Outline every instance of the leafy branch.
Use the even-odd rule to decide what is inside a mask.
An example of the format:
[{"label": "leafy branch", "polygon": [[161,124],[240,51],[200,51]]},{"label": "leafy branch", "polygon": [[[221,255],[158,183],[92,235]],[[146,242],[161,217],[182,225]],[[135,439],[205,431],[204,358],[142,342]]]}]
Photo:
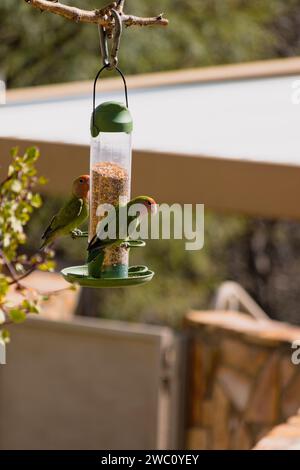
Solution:
[{"label": "leafy branch", "polygon": [[[55,265],[53,260],[54,252],[50,249],[46,249],[42,252],[39,251],[32,255],[20,253],[20,247],[25,244],[27,239],[25,229],[34,210],[40,208],[42,204],[41,196],[35,191],[35,187],[46,183],[45,178],[37,176],[36,163],[40,154],[36,147],[26,149],[25,155],[19,155],[17,147],[13,149],[11,153],[12,160],[8,169],[8,175],[0,184],[0,322],[1,328],[11,323],[18,323],[24,321],[29,313],[39,313],[40,303],[46,294],[27,287],[21,282],[36,269],[43,271],[52,271]],[[9,292],[13,286],[22,297],[17,303],[10,301]],[[8,342],[9,336],[7,330],[0,329],[0,340]]]}]

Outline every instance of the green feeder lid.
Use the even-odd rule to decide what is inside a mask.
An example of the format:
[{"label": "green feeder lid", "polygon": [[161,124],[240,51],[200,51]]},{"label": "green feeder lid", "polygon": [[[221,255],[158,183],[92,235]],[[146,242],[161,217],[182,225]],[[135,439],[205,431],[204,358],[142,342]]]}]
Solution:
[{"label": "green feeder lid", "polygon": [[130,133],[133,128],[133,123],[131,115],[129,110],[124,104],[117,102],[109,101],[111,102],[105,102],[96,107],[91,117],[91,124],[90,128],[92,137],[97,137],[100,132],[121,132]]}]

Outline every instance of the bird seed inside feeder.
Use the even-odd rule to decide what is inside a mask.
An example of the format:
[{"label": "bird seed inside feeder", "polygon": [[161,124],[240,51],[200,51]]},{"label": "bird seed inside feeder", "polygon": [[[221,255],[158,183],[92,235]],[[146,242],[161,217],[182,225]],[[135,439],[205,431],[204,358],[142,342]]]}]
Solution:
[{"label": "bird seed inside feeder", "polygon": [[[93,164],[91,175],[91,196],[89,238],[90,239],[95,235],[98,224],[104,216],[102,217],[97,216],[97,208],[102,204],[110,204],[116,206],[119,202],[120,197],[129,200],[129,194],[130,190],[129,185],[129,176],[127,170],[115,163],[109,162],[101,162]],[[128,249],[119,246],[117,247],[106,248],[104,260],[102,267],[103,272],[110,270],[112,267],[120,265],[128,265]]]}]

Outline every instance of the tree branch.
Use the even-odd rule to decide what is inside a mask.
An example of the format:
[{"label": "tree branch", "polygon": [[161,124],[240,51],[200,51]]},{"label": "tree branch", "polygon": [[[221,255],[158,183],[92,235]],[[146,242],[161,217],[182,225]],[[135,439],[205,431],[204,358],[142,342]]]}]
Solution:
[{"label": "tree branch", "polygon": [[8,176],[2,181],[0,183],[0,190],[2,187],[2,185],[3,187],[5,183],[11,180],[14,175],[13,173],[12,175]]},{"label": "tree branch", "polygon": [[12,279],[11,283],[12,282],[18,285],[19,285],[19,281],[17,277],[17,273],[16,273],[14,268],[12,264],[7,258],[4,252],[0,249],[0,255],[10,275]]},{"label": "tree branch", "polygon": [[167,26],[168,24],[168,20],[164,18],[162,14],[155,17],[145,18],[124,14],[123,11],[125,0],[119,0],[101,9],[91,10],[91,11],[80,9],[76,7],[65,5],[59,2],[54,2],[51,0],[24,0],[33,7],[42,11],[47,11],[61,16],[72,21],[98,24],[109,28],[113,28],[113,20],[110,9],[115,8],[119,13],[122,21],[125,26],[139,25],[140,26],[156,25]]},{"label": "tree branch", "polygon": [[43,251],[37,255],[38,257],[37,261],[33,263],[31,263],[29,268],[23,273],[18,276],[16,274],[15,276],[11,276],[12,278],[8,283],[9,287],[15,284],[21,286],[20,282],[34,272],[38,267],[40,265],[46,261],[47,256],[47,252]]},{"label": "tree branch", "polygon": [[39,264],[40,263],[35,263],[24,273],[18,277],[16,278],[12,278],[12,280],[8,282],[9,287],[10,286],[15,284],[20,285],[20,281],[24,279],[34,272],[37,268]]},{"label": "tree branch", "polygon": [[163,13],[161,13],[161,14],[154,18],[151,17],[147,18],[142,18],[132,15],[130,15],[122,14],[122,20],[123,22],[126,26],[127,27],[135,25],[142,26],[146,26],[158,24],[166,26],[167,24],[168,26],[168,20],[164,18],[163,17]]}]

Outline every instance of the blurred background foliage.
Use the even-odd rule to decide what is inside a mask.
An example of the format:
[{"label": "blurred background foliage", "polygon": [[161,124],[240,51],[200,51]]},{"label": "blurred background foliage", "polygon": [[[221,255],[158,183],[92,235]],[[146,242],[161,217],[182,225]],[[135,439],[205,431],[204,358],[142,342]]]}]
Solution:
[{"label": "blurred background foliage", "polygon": [[[127,28],[122,37],[120,64],[126,74],[239,62],[296,55],[300,53],[300,0],[126,0],[126,11],[143,16],[151,16],[164,12],[171,21],[168,27]],[[91,79],[99,67],[99,45],[97,27],[89,24],[77,24],[46,12],[41,13],[21,0],[1,0],[0,5],[1,26],[0,31],[0,72],[6,79],[9,87],[16,87],[77,80]],[[99,8],[107,4],[109,0],[64,0],[64,3],[88,9]]]},{"label": "blurred background foliage", "polygon": [[[205,248],[199,252],[186,252],[181,241],[150,241],[144,250],[132,252],[131,263],[146,263],[158,273],[150,284],[141,288],[110,290],[83,289],[78,313],[132,321],[139,321],[180,326],[185,312],[190,308],[209,308],[216,288],[222,280],[231,279],[240,282],[269,314],[274,318],[300,324],[299,308],[300,300],[300,223],[294,222],[249,218],[236,215],[222,215],[206,211],[205,224]],[[164,12],[170,20],[170,27],[128,28],[123,34],[121,47],[120,64],[125,73],[130,74],[293,56],[300,54],[300,0],[174,0],[126,0],[126,11],[139,15],[150,16]],[[51,14],[38,12],[21,0],[0,0],[0,71],[10,87],[28,86],[77,80],[93,79],[100,63],[97,26],[73,23]],[[28,248],[34,251],[40,243],[40,234],[62,202],[58,199],[46,199],[42,211],[37,212],[30,224],[29,233],[31,244]],[[85,256],[85,242],[65,239],[57,243],[58,267],[82,262]],[[65,0],[65,3],[84,8],[98,8],[106,4],[107,0]]]},{"label": "blurred background foliage", "polygon": [[[185,241],[177,240],[148,240],[145,248],[130,251],[130,265],[141,264],[147,265],[157,273],[152,282],[142,287],[122,289],[83,289],[77,313],[83,315],[130,321],[139,321],[149,323],[170,325],[174,327],[180,327],[185,312],[190,308],[208,308],[214,293],[219,284],[229,276],[227,268],[231,254],[229,249],[233,242],[243,236],[247,229],[247,217],[219,215],[208,211],[205,216],[205,248],[200,251],[185,251]],[[60,208],[63,201],[59,198],[47,197],[44,202],[42,211],[35,212],[29,226],[28,237],[30,241],[29,249],[34,252],[40,241],[41,228],[46,226],[51,216]],[[58,269],[68,265],[84,263],[86,255],[86,242],[82,240],[72,240],[67,237],[56,243],[56,257]]]},{"label": "blurred background foliage", "polygon": [[[220,283],[229,279],[239,282],[265,310],[274,319],[300,324],[299,310],[300,298],[299,280],[300,276],[300,225],[297,221],[268,220],[237,215],[219,214],[212,211],[205,211],[205,245],[201,251],[185,251],[184,241],[174,240],[148,240],[145,248],[131,251],[130,258],[131,264],[146,264],[157,273],[152,282],[142,287],[126,289],[83,289],[76,314],[129,321],[135,321],[180,327],[185,313],[191,308],[210,309],[216,290]],[[28,237],[30,241],[29,250],[34,252],[39,245],[41,232],[47,225],[50,218],[60,207],[63,201],[59,198],[47,197],[44,202],[42,211],[36,211],[29,225]],[[56,258],[59,269],[68,265],[83,264],[86,254],[86,241],[65,238],[56,243]]]}]

